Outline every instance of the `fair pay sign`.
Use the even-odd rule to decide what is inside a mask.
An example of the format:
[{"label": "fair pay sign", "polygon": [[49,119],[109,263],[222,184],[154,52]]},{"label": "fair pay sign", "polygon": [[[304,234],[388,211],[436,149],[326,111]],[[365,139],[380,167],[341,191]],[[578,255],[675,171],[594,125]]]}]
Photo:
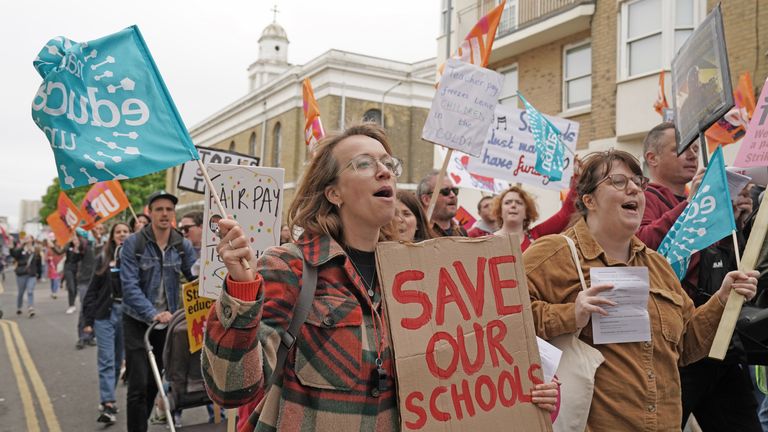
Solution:
[{"label": "fair pay sign", "polygon": [[380,243],[377,249],[377,267],[387,312],[397,374],[401,429],[405,431],[471,431],[494,430],[501,424],[515,425],[515,430],[534,431],[551,431],[550,416],[531,402],[532,386],[543,382],[543,377],[518,237],[493,236],[482,239],[448,237],[430,240],[416,244]]}]

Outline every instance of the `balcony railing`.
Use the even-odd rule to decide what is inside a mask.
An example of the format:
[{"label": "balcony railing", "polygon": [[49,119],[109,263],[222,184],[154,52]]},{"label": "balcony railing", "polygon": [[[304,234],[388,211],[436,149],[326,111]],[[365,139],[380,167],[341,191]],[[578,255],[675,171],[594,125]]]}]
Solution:
[{"label": "balcony railing", "polygon": [[[581,4],[594,4],[596,0],[507,0],[507,6],[502,16],[497,32],[497,37],[501,37],[567,10]],[[458,11],[458,35],[461,39],[468,33],[478,20],[498,4],[498,0],[478,0],[476,4]]]}]

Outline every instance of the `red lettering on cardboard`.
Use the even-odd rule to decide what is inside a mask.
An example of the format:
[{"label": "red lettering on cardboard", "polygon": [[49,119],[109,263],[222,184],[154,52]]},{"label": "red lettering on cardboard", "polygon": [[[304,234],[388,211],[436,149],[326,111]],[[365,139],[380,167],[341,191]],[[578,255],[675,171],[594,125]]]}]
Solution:
[{"label": "red lettering on cardboard", "polygon": [[512,305],[505,305],[503,296],[501,290],[517,288],[519,283],[514,279],[500,279],[498,265],[512,263],[513,264],[517,261],[513,255],[508,255],[491,258],[489,261],[489,268],[491,279],[491,284],[493,289],[496,305],[496,310],[499,315],[510,315],[522,312],[522,304]]},{"label": "red lettering on cardboard", "polygon": [[474,331],[476,348],[476,354],[474,362],[469,361],[468,352],[465,342],[465,338],[461,326],[457,327],[458,344],[460,351],[460,357],[463,370],[468,375],[472,375],[481,369],[485,360],[484,335],[483,327],[478,323],[473,323],[473,327]]},{"label": "red lettering on cardboard", "polygon": [[475,412],[468,381],[465,379],[461,381],[461,392],[456,384],[451,384],[451,395],[454,408],[458,420],[462,420],[464,416],[461,407],[461,402],[464,402],[467,411],[468,417],[474,417]]},{"label": "red lettering on cardboard", "polygon": [[406,408],[409,412],[416,414],[417,418],[416,421],[405,421],[406,427],[410,429],[421,429],[425,425],[427,421],[427,417],[426,412],[422,407],[415,404],[414,399],[419,401],[423,401],[425,396],[420,392],[413,392],[408,395],[405,402]]},{"label": "red lettering on cardboard", "polygon": [[446,268],[440,268],[438,283],[436,309],[436,325],[443,325],[445,321],[445,308],[448,303],[456,303],[464,320],[471,319],[465,303],[460,294],[456,285],[452,279]]},{"label": "red lettering on cardboard", "polygon": [[444,386],[440,386],[435,388],[430,398],[429,404],[430,412],[435,420],[442,421],[447,421],[451,419],[450,414],[439,410],[437,406],[437,398],[443,393],[447,392],[447,388]]},{"label": "red lettering on cardboard", "polygon": [[412,330],[416,330],[422,327],[431,319],[432,313],[432,305],[427,294],[423,292],[412,290],[405,290],[401,287],[407,282],[424,280],[424,273],[417,270],[407,270],[397,274],[395,277],[392,290],[394,299],[402,304],[419,303],[422,308],[422,312],[416,318],[403,318],[401,321],[401,326],[406,329]]},{"label": "red lettering on cardboard", "polygon": [[[450,334],[446,332],[438,331],[429,340],[426,350],[426,360],[428,368],[434,377],[445,379],[450,377],[457,369],[459,358],[458,354],[459,350],[458,344]],[[451,351],[452,355],[451,360],[447,368],[443,369],[437,363],[435,352],[435,346],[439,340],[445,340],[451,347]]]},{"label": "red lettering on cardboard", "polygon": [[506,349],[503,344],[504,339],[507,333],[507,328],[505,323],[500,320],[491,320],[486,327],[489,350],[489,352],[493,366],[498,368],[499,364],[499,361],[497,353],[501,355],[507,363],[507,364],[512,365],[513,361],[513,357]]},{"label": "red lettering on cardboard", "polygon": [[486,260],[485,257],[477,257],[477,280],[475,285],[473,286],[467,275],[464,265],[460,261],[456,261],[452,264],[462,284],[477,317],[481,317],[483,313],[484,301],[485,287],[484,283],[485,267]]},{"label": "red lettering on cardboard", "polygon": [[[491,410],[495,407],[497,399],[496,387],[491,378],[486,375],[481,375],[477,380],[475,387],[475,397],[481,409],[487,412]],[[483,393],[483,387],[487,388],[488,396],[488,401],[484,400]]]}]

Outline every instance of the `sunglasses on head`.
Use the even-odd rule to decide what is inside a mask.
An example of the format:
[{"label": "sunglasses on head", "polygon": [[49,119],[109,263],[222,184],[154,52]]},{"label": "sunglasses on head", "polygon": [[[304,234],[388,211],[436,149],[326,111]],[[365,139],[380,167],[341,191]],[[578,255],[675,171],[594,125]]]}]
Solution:
[{"label": "sunglasses on head", "polygon": [[[452,191],[455,196],[458,196],[459,192],[459,188],[457,187],[446,187],[439,190],[439,193],[444,196],[449,196]],[[430,196],[433,192],[429,192]]]}]

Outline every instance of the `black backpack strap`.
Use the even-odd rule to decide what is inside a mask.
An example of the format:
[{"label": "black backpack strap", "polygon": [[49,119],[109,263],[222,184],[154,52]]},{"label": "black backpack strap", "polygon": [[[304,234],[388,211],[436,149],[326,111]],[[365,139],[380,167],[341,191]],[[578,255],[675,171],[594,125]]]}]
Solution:
[{"label": "black backpack strap", "polygon": [[654,194],[655,195],[670,209],[674,208],[676,206],[671,203],[657,190],[651,187],[649,187],[645,190]]}]

